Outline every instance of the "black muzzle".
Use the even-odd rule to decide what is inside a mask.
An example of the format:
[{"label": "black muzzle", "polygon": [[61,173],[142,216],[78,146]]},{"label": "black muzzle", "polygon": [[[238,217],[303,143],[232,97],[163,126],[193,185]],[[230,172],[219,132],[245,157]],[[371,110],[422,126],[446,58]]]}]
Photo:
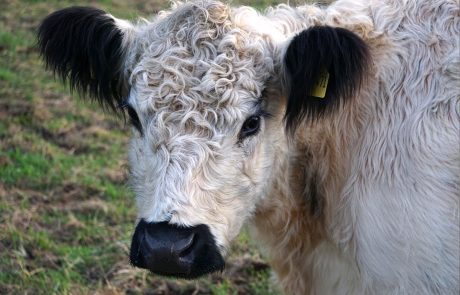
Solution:
[{"label": "black muzzle", "polygon": [[132,265],[142,268],[147,269],[156,274],[191,279],[213,272],[223,270],[225,264],[223,259],[208,226],[202,224],[192,227],[181,227],[167,222],[153,223],[147,223],[142,219],[137,226],[133,236],[130,254],[130,258]]}]

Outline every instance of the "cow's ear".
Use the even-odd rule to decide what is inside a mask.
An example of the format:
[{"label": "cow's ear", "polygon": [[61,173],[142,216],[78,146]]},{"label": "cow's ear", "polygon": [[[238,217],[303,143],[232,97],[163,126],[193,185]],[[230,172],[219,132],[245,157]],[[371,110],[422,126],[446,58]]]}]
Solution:
[{"label": "cow's ear", "polygon": [[76,90],[81,94],[96,100],[103,106],[113,111],[118,111],[121,103],[128,90],[123,76],[124,34],[128,33],[130,24],[125,21],[118,20],[101,10],[87,7],[72,7],[57,11],[49,15],[41,24],[38,30],[38,44],[40,52],[48,68],[54,71],[63,81],[68,83],[72,91]]},{"label": "cow's ear", "polygon": [[286,128],[292,132],[306,117],[314,119],[327,114],[343,101],[352,98],[359,89],[362,83],[370,62],[370,56],[368,46],[359,36],[345,29],[325,26],[315,26],[303,31],[294,37],[288,46],[284,57],[285,81],[288,98],[285,116]]}]

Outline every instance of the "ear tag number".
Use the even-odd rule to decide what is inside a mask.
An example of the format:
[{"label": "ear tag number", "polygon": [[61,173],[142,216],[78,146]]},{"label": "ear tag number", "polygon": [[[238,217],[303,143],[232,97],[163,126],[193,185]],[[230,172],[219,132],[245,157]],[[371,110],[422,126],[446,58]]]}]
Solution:
[{"label": "ear tag number", "polygon": [[325,96],[329,80],[329,74],[326,70],[322,70],[319,75],[318,79],[314,85],[311,95],[312,96],[319,98],[324,98]]}]

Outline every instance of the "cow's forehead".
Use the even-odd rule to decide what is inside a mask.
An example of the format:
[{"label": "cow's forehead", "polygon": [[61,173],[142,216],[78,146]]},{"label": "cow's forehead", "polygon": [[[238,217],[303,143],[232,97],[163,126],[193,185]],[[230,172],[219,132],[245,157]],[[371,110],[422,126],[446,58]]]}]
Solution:
[{"label": "cow's forehead", "polygon": [[147,115],[154,124],[162,126],[169,124],[180,126],[199,126],[204,128],[219,129],[241,121],[254,111],[258,105],[267,82],[272,74],[274,66],[273,57],[267,38],[256,32],[245,29],[237,24],[231,11],[226,5],[215,2],[200,6],[196,3],[186,3],[172,11],[160,14],[156,20],[139,26],[135,53],[137,58],[132,67],[131,82],[135,95],[131,98],[141,112]]}]

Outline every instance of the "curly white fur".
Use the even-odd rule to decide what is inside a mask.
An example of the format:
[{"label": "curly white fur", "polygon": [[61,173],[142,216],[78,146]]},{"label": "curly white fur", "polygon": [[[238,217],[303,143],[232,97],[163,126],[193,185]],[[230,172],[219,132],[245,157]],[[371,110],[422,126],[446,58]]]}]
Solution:
[{"label": "curly white fur", "polygon": [[[458,294],[459,289],[460,63],[460,13],[458,0],[340,0],[327,8],[311,5],[292,7],[282,5],[268,9],[263,16],[249,7],[232,8],[219,2],[204,0],[177,4],[169,11],[163,12],[151,20],[132,25],[120,22],[120,27],[125,33],[126,71],[131,87],[130,102],[138,113],[144,129],[144,136],[134,134],[130,149],[133,188],[136,192],[140,218],[190,225],[202,223],[209,225],[223,253],[246,220],[253,225],[254,233],[262,243],[283,290],[289,294]],[[313,25],[329,25],[349,29],[364,39],[371,49],[373,63],[368,82],[350,105],[338,110],[334,115],[300,128],[288,145],[282,122],[285,100],[282,91],[282,62],[284,49],[295,34]],[[258,135],[239,142],[238,133],[246,118],[257,112],[261,107],[273,116],[264,119]],[[311,214],[304,196],[309,191],[312,180],[322,202],[320,215]]]}]

